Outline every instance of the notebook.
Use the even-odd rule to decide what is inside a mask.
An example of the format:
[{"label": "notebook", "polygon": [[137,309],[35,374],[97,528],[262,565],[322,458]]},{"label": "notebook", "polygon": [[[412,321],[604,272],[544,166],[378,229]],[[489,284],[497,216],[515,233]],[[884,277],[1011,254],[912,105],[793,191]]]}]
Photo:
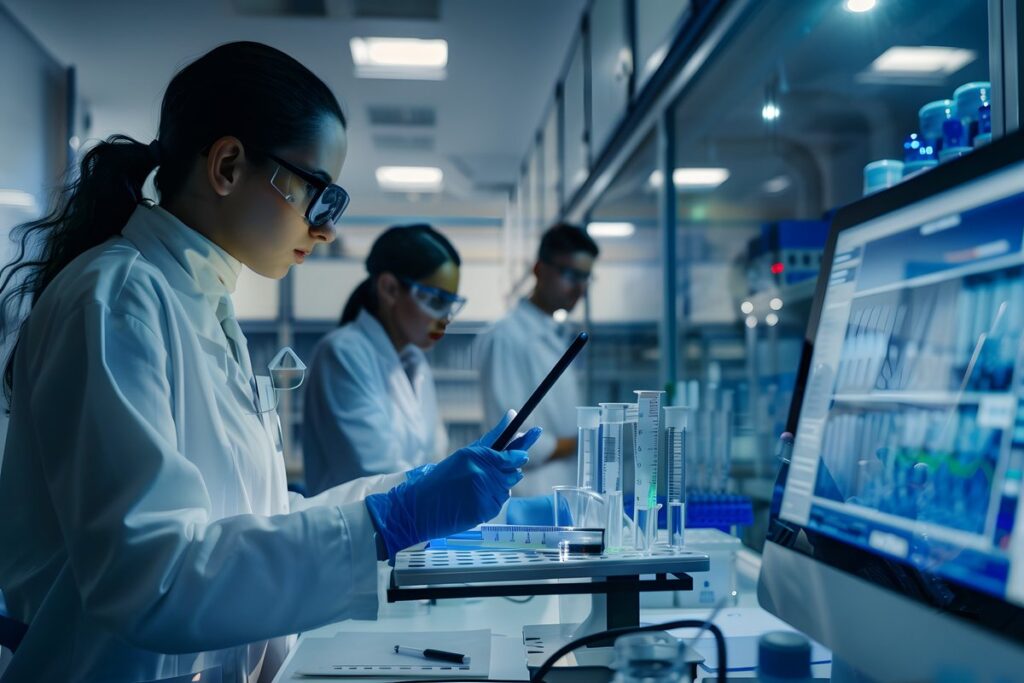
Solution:
[{"label": "notebook", "polygon": [[[343,632],[329,638],[312,637],[301,640],[294,656],[296,674],[310,676],[365,677],[379,676],[416,678],[420,677],[485,678],[489,675],[491,638],[490,630],[418,632]],[[471,658],[468,664],[457,664],[394,653],[395,644],[420,649],[438,649],[467,655]]]}]

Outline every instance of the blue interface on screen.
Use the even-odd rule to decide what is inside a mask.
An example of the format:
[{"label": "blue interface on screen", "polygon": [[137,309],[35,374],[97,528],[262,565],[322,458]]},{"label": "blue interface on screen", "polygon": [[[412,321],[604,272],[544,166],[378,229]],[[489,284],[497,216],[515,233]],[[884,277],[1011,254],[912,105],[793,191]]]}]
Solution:
[{"label": "blue interface on screen", "polygon": [[829,275],[780,516],[814,531],[899,560],[1019,604],[1024,602],[1024,524],[1018,524],[1024,451],[1024,355],[1020,344],[1024,321],[1024,196],[1020,164],[1004,171],[839,232]]}]

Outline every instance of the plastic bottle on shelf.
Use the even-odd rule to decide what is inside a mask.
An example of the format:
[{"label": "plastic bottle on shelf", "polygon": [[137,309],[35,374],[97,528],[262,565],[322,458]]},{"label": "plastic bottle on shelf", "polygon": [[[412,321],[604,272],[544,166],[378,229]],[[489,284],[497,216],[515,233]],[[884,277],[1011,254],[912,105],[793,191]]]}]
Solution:
[{"label": "plastic bottle on shelf", "polygon": [[902,178],[906,179],[938,165],[935,145],[918,133],[911,133],[904,139],[904,164]]},{"label": "plastic bottle on shelf", "polygon": [[943,122],[956,118],[956,104],[953,100],[945,99],[926,103],[919,111],[919,133],[923,139],[937,148],[942,144],[943,130]]},{"label": "plastic bottle on shelf", "polygon": [[942,126],[943,134],[943,143],[941,151],[939,153],[939,163],[945,163],[961,156],[973,150],[973,148],[969,146],[967,134],[963,123],[958,119],[950,119],[943,122]]},{"label": "plastic bottle on shelf", "polygon": [[978,133],[974,140],[973,144],[975,149],[991,142],[992,138],[991,117],[991,104],[987,102],[978,107]]},{"label": "plastic bottle on shelf", "polygon": [[893,186],[902,180],[904,169],[904,163],[898,160],[884,159],[868,163],[864,168],[864,179],[863,194],[866,196]]},{"label": "plastic bottle on shelf", "polygon": [[956,104],[957,117],[961,120],[965,130],[966,138],[965,144],[969,146],[979,132],[979,107],[990,102],[991,92],[991,82],[982,81],[965,83],[954,91],[953,98]]}]

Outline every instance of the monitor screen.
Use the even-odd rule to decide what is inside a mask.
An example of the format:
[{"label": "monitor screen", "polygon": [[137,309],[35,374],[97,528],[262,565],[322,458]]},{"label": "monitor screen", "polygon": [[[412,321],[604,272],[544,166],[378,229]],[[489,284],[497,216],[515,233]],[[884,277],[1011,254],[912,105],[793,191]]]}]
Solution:
[{"label": "monitor screen", "polygon": [[781,521],[1018,605],[1024,605],[1024,521],[1018,521],[1024,456],[1024,354],[1021,345],[1024,316],[1024,163],[1011,163],[936,193],[835,229],[819,289],[809,362],[805,366],[791,461],[777,514]]}]

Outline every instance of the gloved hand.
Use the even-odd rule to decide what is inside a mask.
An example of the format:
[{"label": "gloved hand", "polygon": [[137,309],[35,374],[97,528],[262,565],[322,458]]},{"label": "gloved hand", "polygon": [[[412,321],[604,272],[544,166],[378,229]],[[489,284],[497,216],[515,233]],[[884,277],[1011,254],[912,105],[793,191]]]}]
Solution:
[{"label": "gloved hand", "polygon": [[540,430],[532,430],[509,445],[519,448],[499,452],[478,444],[492,442],[508,423],[511,415],[507,415],[498,425],[474,444],[457,451],[433,467],[419,473],[418,478],[411,478],[384,494],[374,494],[366,498],[366,505],[377,530],[384,542],[390,560],[398,551],[423,541],[447,536],[470,528],[495,516],[509,496],[509,490],[523,478],[520,469],[529,459],[525,450],[536,441]]},{"label": "gloved hand", "polygon": [[[511,441],[506,450],[528,450],[538,439],[543,430],[539,427],[535,427],[524,434],[519,435]],[[471,446],[484,446],[489,447],[500,434],[515,415],[515,411],[509,411],[503,419],[489,432],[472,443]],[[411,482],[418,480],[435,467],[437,463],[428,463],[406,471],[406,481]]]}]

